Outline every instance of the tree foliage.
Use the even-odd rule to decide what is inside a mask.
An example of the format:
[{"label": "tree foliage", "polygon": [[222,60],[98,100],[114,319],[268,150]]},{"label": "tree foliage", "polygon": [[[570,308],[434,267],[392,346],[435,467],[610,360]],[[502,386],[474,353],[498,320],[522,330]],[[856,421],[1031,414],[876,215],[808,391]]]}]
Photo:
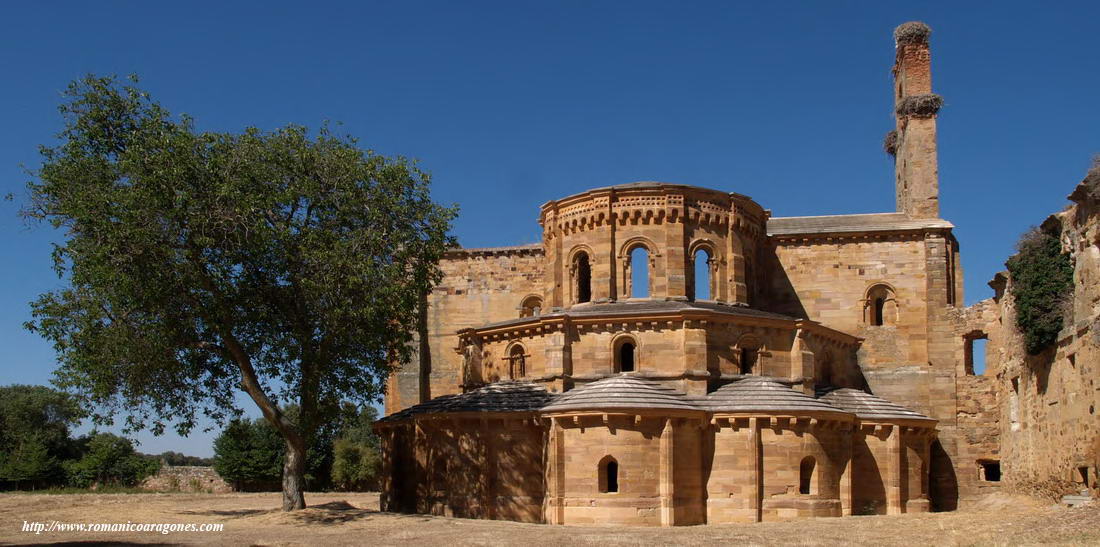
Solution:
[{"label": "tree foliage", "polygon": [[152,456],[168,465],[177,466],[213,466],[213,459],[187,455],[185,454],[173,451],[168,451]]},{"label": "tree foliage", "polygon": [[[372,406],[359,407],[347,401],[341,404],[336,417],[318,430],[309,449],[305,477],[308,489],[315,490],[331,488],[359,490],[374,484],[371,473],[377,474],[379,442],[371,427],[378,414]],[[237,419],[230,421],[214,441],[214,468],[221,477],[233,483],[236,488],[251,491],[275,489],[280,479],[285,456],[285,446],[276,429],[263,419]],[[363,472],[355,471],[356,481],[353,486],[348,486],[352,459],[356,469],[363,468]],[[294,417],[300,411],[292,405],[284,409],[285,414]],[[365,467],[360,461],[375,461]]]},{"label": "tree foliage", "polygon": [[332,485],[335,489],[347,491],[364,491],[377,489],[379,474],[381,470],[380,441],[371,426],[377,418],[377,411],[369,406],[358,408],[348,402],[342,406],[338,436],[333,444]]},{"label": "tree foliage", "polygon": [[377,489],[381,463],[379,448],[362,443],[358,443],[348,439],[338,439],[334,445],[334,462],[332,468],[332,484],[337,490],[352,491],[365,491]]},{"label": "tree foliage", "polygon": [[[453,241],[446,235],[455,211],[435,205],[429,198],[429,176],[405,158],[387,158],[359,148],[356,140],[322,129],[315,134],[295,125],[269,132],[250,127],[239,134],[198,131],[189,117],[175,117],[140,89],[113,79],[89,76],[70,84],[60,109],[66,122],[57,146],[40,148],[44,163],[29,186],[30,202],[23,213],[64,231],[65,241],[54,249],[55,269],[70,285],[35,300],[28,328],[53,341],[60,363],[55,382],[90,402],[103,423],[124,409],[129,429],[150,428],[157,434],[169,425],[186,434],[201,413],[221,422],[236,414],[234,390],[244,389],[285,442],[287,454],[283,475],[284,509],[301,508],[307,448],[320,426],[336,414],[344,397],[364,403],[377,399],[390,368],[408,361],[421,298],[440,277],[437,261]],[[290,402],[301,410],[294,420],[281,410]]]},{"label": "tree foliage", "polygon": [[214,441],[214,469],[224,479],[232,483],[236,489],[249,491],[276,489],[281,479],[284,451],[284,443],[276,430],[264,420],[235,419],[230,421]]},{"label": "tree foliage", "polygon": [[86,488],[94,486],[120,486],[129,487],[137,485],[146,477],[155,473],[159,468],[159,461],[155,458],[137,453],[130,440],[108,433],[95,433],[81,439],[82,454],[79,459],[67,461],[64,465],[69,485],[80,488]]},{"label": "tree foliage", "polygon": [[1062,252],[1059,236],[1033,228],[1022,236],[1017,246],[1017,253],[1006,262],[1011,278],[1011,290],[1016,306],[1016,325],[1024,335],[1026,351],[1033,355],[1040,353],[1056,341],[1059,332],[1063,327],[1065,302],[1073,297],[1073,267],[1069,255]]}]

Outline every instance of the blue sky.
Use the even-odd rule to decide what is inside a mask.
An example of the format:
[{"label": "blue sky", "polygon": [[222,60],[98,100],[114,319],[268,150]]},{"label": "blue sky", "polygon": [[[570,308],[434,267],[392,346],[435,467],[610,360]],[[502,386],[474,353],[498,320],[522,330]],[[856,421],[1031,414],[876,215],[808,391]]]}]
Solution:
[{"label": "blue sky", "polygon": [[[201,129],[232,130],[339,121],[368,148],[417,158],[434,176],[434,197],[462,207],[454,232],[465,247],[538,242],[537,214],[540,203],[588,188],[640,180],[674,181],[749,194],[777,216],[893,211],[892,160],[881,151],[881,138],[891,127],[892,28],[907,20],[923,20],[933,28],[933,85],[946,101],[939,120],[941,215],[955,224],[962,247],[967,303],[991,296],[986,283],[1011,252],[1016,236],[1060,208],[1100,147],[1100,63],[1096,33],[1100,3],[812,2],[411,2],[222,2],[38,2],[6,3],[0,23],[0,121],[0,194],[15,193],[16,202],[0,202],[0,346],[0,383],[47,383],[56,364],[50,346],[21,328],[35,295],[61,285],[49,267],[50,229],[26,226],[16,213],[40,144],[51,143],[61,124],[56,109],[65,83],[85,73],[140,74],[143,86],[169,109],[194,115]],[[176,450],[209,456],[211,433],[188,438],[139,436],[144,451]]]}]

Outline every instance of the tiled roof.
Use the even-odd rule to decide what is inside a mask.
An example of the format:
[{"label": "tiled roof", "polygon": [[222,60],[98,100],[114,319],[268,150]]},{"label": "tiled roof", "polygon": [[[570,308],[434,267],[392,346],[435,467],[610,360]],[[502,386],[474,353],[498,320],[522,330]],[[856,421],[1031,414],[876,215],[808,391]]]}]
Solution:
[{"label": "tiled roof", "polygon": [[792,217],[776,217],[768,220],[767,231],[769,235],[790,235],[884,231],[913,230],[936,228],[954,228],[951,223],[942,219],[913,219],[902,213],[875,213],[871,214],[862,214]]},{"label": "tiled roof", "polygon": [[514,381],[497,382],[463,394],[440,396],[378,420],[384,423],[404,420],[417,415],[468,412],[552,412],[595,410],[643,410],[652,409],[720,412],[744,412],[782,414],[831,413],[839,415],[854,415],[863,420],[873,421],[916,420],[935,422],[930,418],[876,396],[851,388],[830,388],[819,390],[815,399],[789,387],[780,379],[764,377],[747,377],[725,386],[703,397],[690,397],[657,381],[632,373],[621,373],[579,386],[562,394],[552,394],[539,384]]},{"label": "tiled roof", "polygon": [[650,409],[697,410],[690,399],[684,394],[655,381],[642,378],[629,373],[622,373],[575,388],[562,394],[552,403],[543,408],[543,412],[554,412],[575,410],[622,409]]},{"label": "tiled roof", "polygon": [[663,301],[665,300],[643,300],[606,303],[598,303],[578,305],[558,311],[545,312],[538,316],[511,319],[484,325],[478,328],[507,326],[513,324],[532,321],[540,317],[571,317],[610,316],[620,315],[625,316],[667,312],[675,312],[695,310],[707,310],[735,316],[766,318],[784,320],[797,320],[795,317],[759,310],[748,307],[707,302]]},{"label": "tiled roof", "polygon": [[698,401],[698,407],[711,412],[755,412],[828,413],[849,415],[851,414],[796,390],[772,378],[766,377],[748,377],[719,388]]},{"label": "tiled roof", "polygon": [[555,395],[548,392],[543,386],[531,382],[505,381],[490,384],[466,393],[440,396],[390,415],[379,421],[393,421],[402,420],[415,415],[449,412],[524,412],[537,411],[553,400]]},{"label": "tiled roof", "polygon": [[884,399],[859,390],[848,388],[827,388],[819,391],[817,395],[819,399],[833,406],[855,414],[862,420],[878,421],[882,420],[886,421],[903,419],[908,420],[921,420],[934,421],[933,419]]}]

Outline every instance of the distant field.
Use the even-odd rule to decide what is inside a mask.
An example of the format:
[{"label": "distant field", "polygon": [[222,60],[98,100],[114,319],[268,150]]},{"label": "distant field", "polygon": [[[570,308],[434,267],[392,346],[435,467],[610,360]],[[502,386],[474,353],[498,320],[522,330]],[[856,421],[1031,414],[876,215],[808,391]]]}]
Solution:
[{"label": "distant field", "polygon": [[[939,545],[1100,545],[1100,507],[1060,508],[1009,497],[994,498],[976,510],[951,513],[835,518],[799,522],[659,528],[553,526],[379,513],[377,494],[308,494],[309,509],[290,514],[278,511],[279,494],[75,494],[70,495],[0,494],[0,543],[83,543],[92,542],[129,543],[259,545],[444,545],[664,545],[904,545],[908,547]],[[165,535],[154,532],[22,532],[25,521],[79,523],[185,523],[225,525],[221,532],[176,532]]]}]

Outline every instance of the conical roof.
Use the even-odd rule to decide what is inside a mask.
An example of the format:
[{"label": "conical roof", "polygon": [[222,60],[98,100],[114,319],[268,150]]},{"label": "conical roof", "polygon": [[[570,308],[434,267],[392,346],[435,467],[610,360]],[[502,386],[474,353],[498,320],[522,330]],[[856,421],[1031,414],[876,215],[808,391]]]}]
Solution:
[{"label": "conical roof", "polygon": [[719,388],[697,402],[697,406],[710,412],[743,412],[783,414],[827,413],[847,415],[851,414],[791,388],[773,378],[765,377],[748,377]]},{"label": "conical roof", "polygon": [[819,399],[831,405],[856,414],[861,420],[880,421],[903,420],[921,420],[934,422],[935,420],[919,413],[884,399],[860,390],[848,388],[826,388],[818,392]]},{"label": "conical roof", "polygon": [[697,410],[692,401],[684,394],[657,382],[637,376],[632,373],[621,373],[573,389],[561,395],[552,403],[543,408],[543,412],[554,412],[597,409],[654,409]]},{"label": "conical roof", "polygon": [[405,419],[415,415],[449,412],[522,412],[537,411],[553,400],[556,395],[549,393],[543,386],[530,382],[504,381],[490,384],[466,393],[451,395],[444,395],[410,407],[386,417],[378,421],[396,421]]}]

